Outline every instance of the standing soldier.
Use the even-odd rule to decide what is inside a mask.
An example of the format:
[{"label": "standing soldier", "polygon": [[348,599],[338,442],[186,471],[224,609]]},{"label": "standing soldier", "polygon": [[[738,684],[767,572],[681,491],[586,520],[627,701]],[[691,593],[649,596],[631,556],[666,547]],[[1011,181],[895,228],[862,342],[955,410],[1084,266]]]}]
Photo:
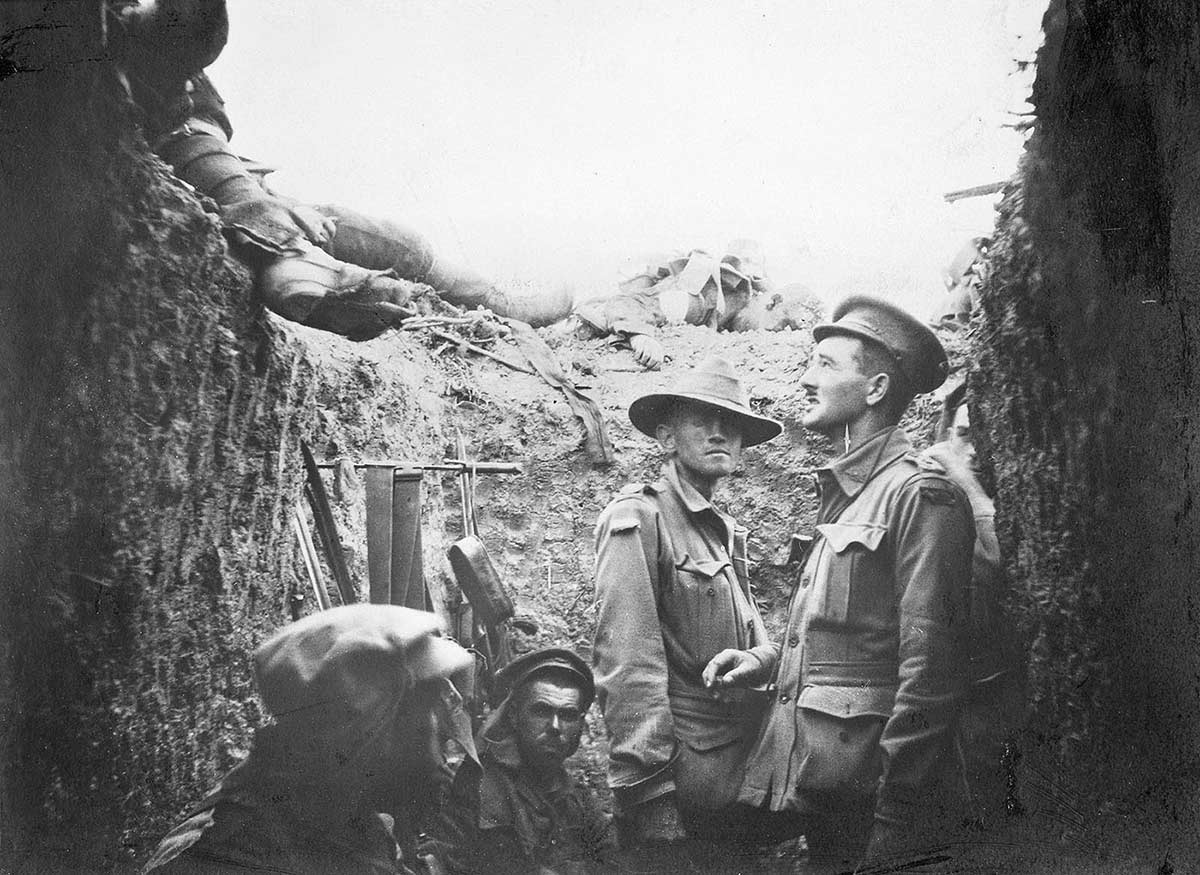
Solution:
[{"label": "standing soldier", "polygon": [[781,424],[751,412],[742,385],[728,362],[713,357],[680,378],[675,391],[645,395],[631,403],[628,415],[636,429],[658,440],[667,456],[661,480],[625,487],[600,515],[596,531],[596,584],[599,611],[594,653],[598,697],[611,740],[609,782],[614,792],[619,839],[624,848],[654,848],[689,837],[733,837],[741,834],[735,803],[749,745],[754,741],[762,709],[745,694],[719,701],[703,688],[701,673],[712,656],[726,647],[769,652],[770,645],[746,578],[746,531],[711,503],[714,486],[737,467],[743,447],[757,445],[780,434]]},{"label": "standing soldier", "polygon": [[[834,312],[834,321],[813,328],[817,345],[801,382],[809,403],[801,424],[845,446],[845,454],[816,473],[820,498],[815,537],[794,593],[775,672],[774,701],[748,765],[741,798],[746,803],[801,814],[812,862],[846,865],[865,855],[874,859],[928,844],[951,818],[939,789],[954,765],[953,734],[966,680],[965,636],[974,533],[969,502],[936,461],[919,458],[898,422],[915,393],[930,392],[942,383],[947,371],[945,352],[931,330],[892,304],[866,295],[846,299]],[[746,649],[718,654],[705,671],[705,681],[715,689],[766,680],[777,660]]]}]

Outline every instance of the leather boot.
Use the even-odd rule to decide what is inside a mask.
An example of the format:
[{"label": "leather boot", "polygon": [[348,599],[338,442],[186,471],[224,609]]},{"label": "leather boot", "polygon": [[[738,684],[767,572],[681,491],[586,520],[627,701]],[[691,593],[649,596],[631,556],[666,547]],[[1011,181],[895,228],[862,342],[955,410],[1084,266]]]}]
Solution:
[{"label": "leather boot", "polygon": [[291,320],[358,339],[376,336],[396,321],[373,305],[380,303],[405,305],[411,297],[411,284],[396,279],[381,271],[375,271],[337,260],[319,248],[309,246],[303,254],[270,259],[259,269],[258,286],[265,304],[275,312]]}]

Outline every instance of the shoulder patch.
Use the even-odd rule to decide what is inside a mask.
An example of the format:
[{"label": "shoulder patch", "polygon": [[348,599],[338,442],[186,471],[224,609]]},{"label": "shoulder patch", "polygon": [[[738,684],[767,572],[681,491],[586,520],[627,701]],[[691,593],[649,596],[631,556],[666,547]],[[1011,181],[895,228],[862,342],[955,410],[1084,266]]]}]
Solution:
[{"label": "shoulder patch", "polygon": [[943,464],[932,457],[925,453],[913,453],[907,455],[913,460],[920,470],[943,474],[947,473],[947,470]]},{"label": "shoulder patch", "polygon": [[611,534],[635,530],[639,528],[643,518],[653,512],[653,504],[644,491],[644,484],[632,484],[622,488],[602,513],[599,523]]},{"label": "shoulder patch", "polygon": [[919,486],[921,499],[932,504],[952,506],[958,504],[958,497],[954,489],[946,485],[931,483],[923,483]]},{"label": "shoulder patch", "polygon": [[609,532],[613,534],[634,531],[640,528],[640,518],[634,513],[619,512],[614,514],[608,526]]}]

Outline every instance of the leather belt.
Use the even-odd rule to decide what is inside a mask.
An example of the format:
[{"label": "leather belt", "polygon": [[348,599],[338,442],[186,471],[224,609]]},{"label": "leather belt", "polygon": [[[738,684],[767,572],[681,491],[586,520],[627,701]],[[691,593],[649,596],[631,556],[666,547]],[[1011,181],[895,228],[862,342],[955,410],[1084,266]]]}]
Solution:
[{"label": "leather belt", "polygon": [[713,698],[708,692],[668,681],[668,697],[672,709],[689,715],[742,720],[766,703],[767,693],[758,689],[735,689],[726,691],[727,702]]}]

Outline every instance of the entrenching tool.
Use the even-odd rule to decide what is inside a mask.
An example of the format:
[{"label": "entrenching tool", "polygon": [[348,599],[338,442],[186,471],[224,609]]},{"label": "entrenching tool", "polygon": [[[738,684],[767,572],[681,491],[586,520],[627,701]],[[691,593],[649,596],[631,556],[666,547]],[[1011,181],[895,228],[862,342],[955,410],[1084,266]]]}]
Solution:
[{"label": "entrenching tool", "polygon": [[456,542],[448,549],[448,555],[456,580],[471,606],[478,622],[486,626],[495,628],[513,617],[514,606],[507,594],[482,541],[476,534],[469,534]]},{"label": "entrenching tool", "polygon": [[463,526],[463,537],[449,548],[448,555],[458,584],[471,605],[477,622],[490,628],[497,628],[513,616],[514,608],[478,534],[478,527],[475,512],[475,496],[477,465],[465,462],[465,446],[460,433],[457,437],[457,454],[465,465],[459,477],[459,486]]},{"label": "entrenching tool", "polygon": [[[489,686],[494,672],[510,660],[507,623],[514,616],[514,606],[479,536],[475,506],[475,487],[477,474],[488,468],[499,474],[496,463],[476,463],[467,461],[465,444],[460,433],[457,437],[457,462],[464,464],[459,481],[464,536],[449,548],[448,555],[455,578],[472,611],[470,635],[475,648],[485,659],[484,676]],[[520,473],[519,466],[500,463],[504,473]]]}]

